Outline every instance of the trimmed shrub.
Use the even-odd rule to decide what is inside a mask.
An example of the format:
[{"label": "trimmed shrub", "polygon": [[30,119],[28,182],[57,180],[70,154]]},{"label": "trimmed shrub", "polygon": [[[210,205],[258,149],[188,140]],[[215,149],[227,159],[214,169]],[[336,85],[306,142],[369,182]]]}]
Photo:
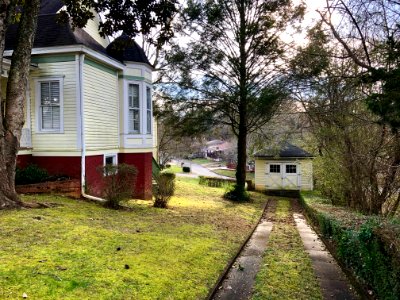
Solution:
[{"label": "trimmed shrub", "polygon": [[183,172],[188,173],[192,172],[191,171],[190,167],[184,166],[182,168]]},{"label": "trimmed shrub", "polygon": [[170,164],[166,164],[165,167],[165,168],[169,169],[167,168],[171,168],[171,165]]},{"label": "trimmed shrub", "polygon": [[15,180],[16,185],[32,184],[46,181],[49,177],[48,171],[42,168],[41,168],[34,164],[32,164],[23,169],[17,167],[16,169],[16,173]]},{"label": "trimmed shrub", "polygon": [[154,202],[153,206],[155,207],[162,208],[167,208],[168,204],[169,201],[174,194],[175,190],[175,180],[176,174],[167,172],[163,172],[156,176],[154,178],[157,184],[154,188],[153,192],[154,198]]},{"label": "trimmed shrub", "polygon": [[104,204],[105,207],[116,209],[120,208],[120,201],[128,199],[133,196],[135,189],[135,184],[136,180],[137,170],[134,166],[126,164],[120,164],[118,165],[108,165],[99,167],[98,170],[103,176],[103,188],[102,192],[103,196],[106,200]]},{"label": "trimmed shrub", "polygon": [[199,177],[199,184],[211,187],[221,187],[225,185],[230,185],[234,183],[235,183],[235,179],[227,179],[214,177],[200,176]]}]

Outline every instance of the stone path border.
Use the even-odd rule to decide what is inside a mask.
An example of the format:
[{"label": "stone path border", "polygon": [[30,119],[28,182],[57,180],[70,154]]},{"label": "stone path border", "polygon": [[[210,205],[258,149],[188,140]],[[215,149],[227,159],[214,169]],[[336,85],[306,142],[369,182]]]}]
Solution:
[{"label": "stone path border", "polygon": [[275,212],[276,206],[276,200],[268,200],[268,205],[258,225],[243,249],[227,273],[217,286],[212,295],[210,295],[209,299],[240,300],[247,299],[251,296],[255,278],[260,268],[264,252],[267,246],[267,243],[273,224],[268,218]]},{"label": "stone path border", "polygon": [[334,299],[349,300],[358,299],[353,288],[350,285],[344,274],[334,259],[313,229],[308,225],[303,215],[299,213],[294,213],[293,216],[299,233],[303,242],[304,247],[311,259],[312,265],[315,275],[316,275],[320,285],[322,294],[324,299]]}]

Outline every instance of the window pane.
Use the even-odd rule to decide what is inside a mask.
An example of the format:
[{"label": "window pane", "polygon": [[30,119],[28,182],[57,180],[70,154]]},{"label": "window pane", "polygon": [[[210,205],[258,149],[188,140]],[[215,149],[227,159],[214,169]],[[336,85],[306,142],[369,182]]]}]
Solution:
[{"label": "window pane", "polygon": [[286,173],[296,173],[296,165],[286,165]]},{"label": "window pane", "polygon": [[134,108],[139,108],[139,87],[138,85],[130,84],[128,90],[128,103],[129,107]]},{"label": "window pane", "polygon": [[270,173],[278,173],[282,172],[280,170],[280,165],[278,164],[271,164],[270,167]]},{"label": "window pane", "polygon": [[60,98],[60,90],[59,83],[58,81],[55,81],[51,82],[51,90],[50,88],[51,96],[51,103],[57,105],[59,104]]},{"label": "window pane", "polygon": [[41,101],[41,105],[48,105],[50,102],[50,83],[48,82],[41,82],[40,85]]},{"label": "window pane", "polygon": [[151,133],[151,111],[148,110],[147,113],[147,133]]},{"label": "window pane", "polygon": [[58,106],[54,107],[51,107],[52,111],[52,129],[60,129],[60,107]]},{"label": "window pane", "polygon": [[149,87],[148,86],[146,90],[147,102],[147,109],[151,109],[151,91]]},{"label": "window pane", "polygon": [[134,121],[134,112],[131,108],[128,113],[128,116],[129,132],[133,132],[134,130],[134,125],[133,127]]},{"label": "window pane", "polygon": [[134,121],[133,125],[134,131],[137,131],[138,133],[140,126],[140,121],[139,114],[139,110],[135,110],[133,111],[134,115],[133,114]]},{"label": "window pane", "polygon": [[113,156],[109,156],[105,158],[105,164],[108,165],[114,165],[114,158]]},{"label": "window pane", "polygon": [[42,107],[42,112],[41,117],[42,115],[42,119],[41,126],[42,124],[42,129],[52,129],[52,112],[51,107],[45,106],[46,107]]}]

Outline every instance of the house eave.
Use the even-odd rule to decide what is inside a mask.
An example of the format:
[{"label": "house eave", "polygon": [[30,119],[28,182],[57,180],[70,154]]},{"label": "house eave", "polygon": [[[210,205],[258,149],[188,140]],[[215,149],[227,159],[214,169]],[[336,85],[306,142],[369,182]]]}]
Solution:
[{"label": "house eave", "polygon": [[[106,64],[119,70],[123,70],[125,66],[124,64],[114,59],[96,51],[91,49],[86,46],[82,45],[70,45],[68,46],[46,47],[40,48],[36,48],[32,49],[32,55],[56,54],[69,53],[82,53],[92,58],[100,61]],[[4,56],[11,56],[14,50],[4,50]]]},{"label": "house eave", "polygon": [[292,157],[294,156],[288,157],[283,157],[265,156],[257,156],[259,155],[255,156],[254,155],[255,159],[272,160],[288,160],[305,159],[314,159],[314,156],[300,157]]}]

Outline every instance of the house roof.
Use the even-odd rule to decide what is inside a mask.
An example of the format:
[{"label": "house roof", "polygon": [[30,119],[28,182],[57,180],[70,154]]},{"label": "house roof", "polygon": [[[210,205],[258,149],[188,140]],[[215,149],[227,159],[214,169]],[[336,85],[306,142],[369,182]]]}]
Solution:
[{"label": "house roof", "polygon": [[[57,13],[52,14],[40,15],[38,18],[38,25],[33,48],[51,47],[73,45],[84,45],[96,51],[106,54],[105,48],[103,47],[86,32],[83,29],[77,28],[73,31],[70,24],[60,23],[57,22]],[[5,50],[13,50],[16,41],[15,38],[19,24],[14,24],[9,27],[6,34],[5,44]]]},{"label": "house roof", "polygon": [[64,5],[64,3],[60,0],[41,0],[41,3],[39,15],[52,14],[54,14],[58,12]]},{"label": "house roof", "polygon": [[106,50],[108,55],[119,61],[124,62],[130,62],[128,61],[135,62],[144,63],[152,66],[149,61],[144,51],[135,41],[125,34],[123,34],[117,38],[112,42],[108,45]]},{"label": "house roof", "polygon": [[309,158],[313,157],[313,155],[302,149],[298,147],[287,142],[285,142],[275,147],[270,147],[257,152],[253,155],[256,157],[273,158]]}]

